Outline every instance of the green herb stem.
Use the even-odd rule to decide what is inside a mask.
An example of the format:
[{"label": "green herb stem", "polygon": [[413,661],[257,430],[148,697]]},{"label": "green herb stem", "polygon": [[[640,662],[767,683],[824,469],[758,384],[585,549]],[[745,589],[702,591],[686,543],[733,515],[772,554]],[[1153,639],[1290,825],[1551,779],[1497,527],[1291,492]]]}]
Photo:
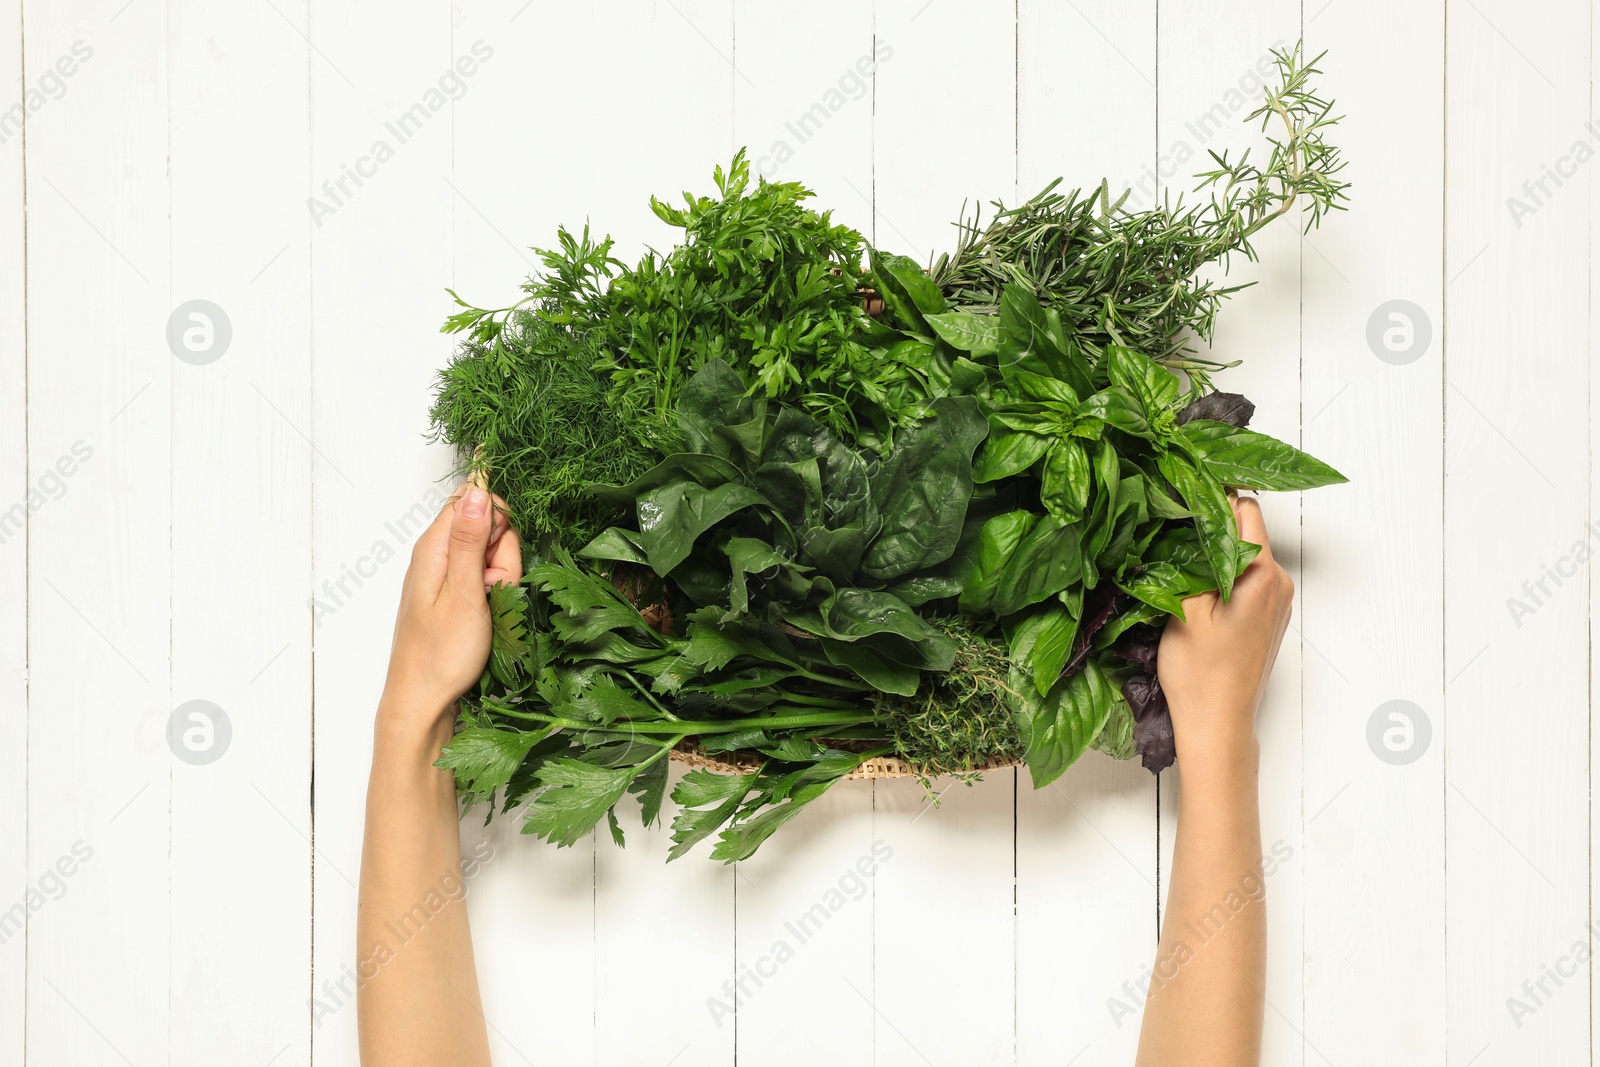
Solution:
[{"label": "green herb stem", "polygon": [[876,715],[849,714],[827,714],[811,711],[795,714],[757,717],[735,720],[699,722],[692,720],[652,723],[616,722],[605,724],[575,720],[547,714],[515,710],[505,706],[497,706],[496,712],[562,729],[650,737],[654,735],[679,735],[683,737],[754,730],[781,730],[836,727],[845,728],[877,723],[881,721]]}]

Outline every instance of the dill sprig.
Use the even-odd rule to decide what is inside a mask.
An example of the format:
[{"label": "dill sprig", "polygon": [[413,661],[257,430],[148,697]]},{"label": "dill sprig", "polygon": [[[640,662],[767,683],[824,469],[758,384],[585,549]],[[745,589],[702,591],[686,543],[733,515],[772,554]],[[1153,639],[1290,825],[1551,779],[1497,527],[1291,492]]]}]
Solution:
[{"label": "dill sprig", "polygon": [[650,468],[670,444],[670,435],[651,418],[628,417],[609,401],[610,378],[597,369],[586,346],[565,329],[534,312],[518,308],[490,342],[470,341],[439,376],[439,391],[432,411],[433,437],[456,446],[463,458],[463,471],[489,470],[493,487],[506,499],[512,524],[532,541],[554,539],[566,545],[580,545],[628,515],[626,510],[604,502],[586,490],[592,484],[626,484]]}]

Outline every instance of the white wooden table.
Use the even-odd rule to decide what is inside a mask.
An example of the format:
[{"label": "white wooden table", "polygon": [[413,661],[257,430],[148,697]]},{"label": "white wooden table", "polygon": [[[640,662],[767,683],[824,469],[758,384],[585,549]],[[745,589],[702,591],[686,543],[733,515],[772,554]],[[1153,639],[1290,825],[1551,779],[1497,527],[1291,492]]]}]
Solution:
[{"label": "white wooden table", "polygon": [[[1262,721],[1264,837],[1287,858],[1270,880],[1267,1064],[1590,1064],[1591,658],[1592,447],[1593,31],[1589,4],[1500,0],[1167,0],[881,0],[869,2],[439,0],[0,0],[0,764],[0,1066],[354,1064],[354,904],[370,726],[407,549],[452,459],[424,436],[433,373],[448,357],[446,285],[487,306],[507,301],[558,223],[594,222],[628,257],[671,236],[648,212],[646,195],[709,189],[711,168],[746,143],[764,174],[802,180],[877,243],[921,258],[949,244],[962,199],[1026,196],[1052,177],[1133,187],[1136,203],[1188,186],[1207,149],[1251,143],[1242,119],[1268,46],[1301,37],[1331,51],[1322,83],[1338,102],[1355,204],[1307,240],[1276,227],[1232,277],[1259,282],[1224,309],[1216,349],[1245,363],[1224,380],[1259,403],[1258,424],[1345,470],[1351,485],[1266,503],[1278,553],[1293,567],[1301,597]],[[928,807],[914,782],[843,785],[737,870],[697,857],[666,867],[661,833],[560,851],[472,821],[464,838],[483,860],[469,896],[497,1062],[570,1065],[1130,1064],[1170,855],[1176,780],[1093,755],[1041,794],[1010,771]],[[231,733],[210,764],[176,759],[167,741],[173,709],[197,699],[223,709]],[[873,879],[851,874],[877,848]]]}]

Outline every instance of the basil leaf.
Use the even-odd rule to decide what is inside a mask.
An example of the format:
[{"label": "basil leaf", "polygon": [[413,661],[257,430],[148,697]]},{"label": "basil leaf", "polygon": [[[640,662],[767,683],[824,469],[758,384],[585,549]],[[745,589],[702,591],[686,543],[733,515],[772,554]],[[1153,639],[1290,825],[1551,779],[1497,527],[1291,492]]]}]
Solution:
[{"label": "basil leaf", "polygon": [[1020,285],[1008,284],[1002,291],[999,312],[1001,327],[1010,345],[1001,347],[1001,371],[1009,376],[1013,370],[1029,371],[1058,379],[1067,384],[1077,396],[1087,395],[1092,388],[1087,367],[1075,350],[1071,352],[1060,334],[1059,318],[1053,325],[1036,296]]},{"label": "basil leaf", "polygon": [[1224,602],[1229,598],[1235,580],[1245,565],[1241,560],[1241,541],[1237,534],[1236,518],[1223,486],[1211,475],[1195,467],[1187,458],[1176,452],[1165,452],[1158,457],[1158,465],[1162,473],[1174,486],[1195,515],[1194,522],[1203,550],[1217,581],[1217,588]]},{"label": "basil leaf", "polygon": [[979,357],[994,355],[998,351],[1001,339],[1001,330],[998,318],[992,315],[981,315],[965,311],[950,311],[925,316],[927,321],[939,338],[957,350]]},{"label": "basil leaf", "polygon": [[[1094,548],[1093,557],[1098,565],[1109,567],[1120,568],[1128,557],[1137,530],[1148,518],[1143,475],[1133,475],[1119,483],[1115,501],[1112,506],[1112,519],[1101,530],[1097,530],[1092,544]],[[1105,529],[1110,531],[1109,539],[1101,540]]]},{"label": "basil leaf", "polygon": [[1007,384],[1025,399],[1034,402],[1053,402],[1069,405],[1075,408],[1079,402],[1079,396],[1067,382],[1058,379],[1025,371],[1017,371],[1007,378]]},{"label": "basil leaf", "polygon": [[1134,581],[1119,584],[1119,588],[1142,602],[1170,615],[1183,619],[1184,615],[1181,604],[1183,598],[1205,591],[1172,563],[1159,561],[1145,566]]},{"label": "basil leaf", "polygon": [[1126,699],[1118,692],[1114,698],[1105,726],[1090,746],[1116,760],[1130,759],[1138,753],[1134,738],[1134,720]]},{"label": "basil leaf", "polygon": [[1151,439],[1155,436],[1151,425],[1134,394],[1119,386],[1111,386],[1088,397],[1079,408],[1080,415],[1098,418],[1114,428],[1135,436]]},{"label": "basil leaf", "polygon": [[1040,488],[1041,501],[1050,515],[1062,524],[1071,524],[1081,520],[1089,498],[1091,486],[1090,461],[1082,446],[1072,439],[1062,439],[1057,442],[1046,457],[1042,472]]},{"label": "basil leaf", "polygon": [[1079,758],[1105,727],[1115,699],[1115,691],[1099,665],[1091,659],[1082,670],[1060,681],[1041,697],[1026,681],[1013,679],[1012,687],[1023,694],[1018,719],[1025,749],[1024,756],[1036,790],[1054,782]]},{"label": "basil leaf", "polygon": [[973,474],[973,482],[981,484],[1017,475],[1028,469],[1049,451],[1053,442],[1049,436],[1028,431],[992,432],[979,453]]},{"label": "basil leaf", "polygon": [[1021,539],[996,584],[991,608],[996,615],[1006,615],[1060,592],[1085,576],[1079,527],[1060,523],[1046,515]]},{"label": "basil leaf", "polygon": [[1195,420],[1184,426],[1181,432],[1208,469],[1222,484],[1262,490],[1296,491],[1345,482],[1349,480],[1330,466],[1282,441],[1258,432],[1217,421]]},{"label": "basil leaf", "polygon": [[962,577],[962,591],[960,595],[960,608],[964,613],[976,614],[989,610],[1002,574],[1021,541],[1038,523],[1039,517],[1028,510],[1017,510],[991,517],[983,525],[979,533],[977,547],[968,568]]},{"label": "basil leaf", "polygon": [[915,262],[906,257],[872,250],[870,259],[874,284],[894,319],[910,331],[926,335],[932,330],[924,316],[944,312],[946,308],[943,294]]},{"label": "basil leaf", "polygon": [[1138,398],[1148,420],[1155,424],[1158,420],[1158,414],[1165,413],[1178,397],[1181,385],[1176,375],[1141,353],[1120,345],[1107,345],[1105,351],[1105,362],[1110,381]]},{"label": "basil leaf", "polygon": [[1196,399],[1181,411],[1177,420],[1180,426],[1196,420],[1211,420],[1237,427],[1247,427],[1255,411],[1255,405],[1241,394],[1217,391]]},{"label": "basil leaf", "polygon": [[1046,606],[1030,615],[1016,626],[1010,642],[1010,653],[1014,662],[1023,665],[1029,672],[1039,695],[1045,695],[1055,683],[1071,655],[1079,619],[1065,606],[1057,603]]}]

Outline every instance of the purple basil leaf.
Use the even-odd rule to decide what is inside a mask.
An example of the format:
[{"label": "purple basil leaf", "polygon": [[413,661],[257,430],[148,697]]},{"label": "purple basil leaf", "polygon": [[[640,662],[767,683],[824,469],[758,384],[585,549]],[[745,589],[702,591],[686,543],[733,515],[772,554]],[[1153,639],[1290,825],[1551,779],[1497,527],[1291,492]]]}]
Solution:
[{"label": "purple basil leaf", "polygon": [[1071,676],[1082,669],[1092,650],[1092,640],[1099,631],[1104,628],[1116,613],[1117,601],[1115,586],[1104,587],[1080,626],[1076,636],[1074,653],[1063,669],[1062,677]]},{"label": "purple basil leaf", "polygon": [[1113,653],[1140,666],[1145,674],[1155,675],[1158,650],[1162,631],[1147,624],[1139,624],[1128,629],[1111,649]]},{"label": "purple basil leaf", "polygon": [[1157,677],[1151,674],[1132,676],[1123,683],[1122,692],[1130,707],[1135,721],[1133,735],[1143,766],[1154,774],[1172,765],[1176,757],[1173,727],[1167,702]]},{"label": "purple basil leaf", "polygon": [[1241,394],[1222,392],[1213,392],[1194,401],[1179,414],[1177,421],[1179,426],[1198,419],[1217,421],[1240,428],[1247,427],[1255,411],[1255,405]]}]

